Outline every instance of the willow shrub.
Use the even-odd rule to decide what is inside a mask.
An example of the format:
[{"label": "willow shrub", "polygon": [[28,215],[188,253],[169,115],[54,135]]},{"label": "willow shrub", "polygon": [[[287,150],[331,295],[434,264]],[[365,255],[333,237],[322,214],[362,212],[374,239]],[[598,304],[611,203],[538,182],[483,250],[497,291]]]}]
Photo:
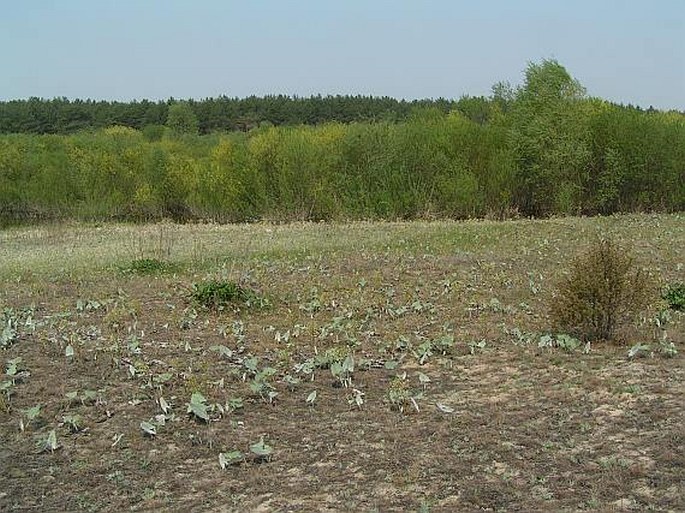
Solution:
[{"label": "willow shrub", "polygon": [[278,127],[264,126],[245,133],[151,137],[134,129],[117,127],[65,136],[0,135],[0,216],[6,222],[47,218],[108,219],[212,219],[216,221],[362,219],[457,218],[515,215],[542,215],[653,210],[685,210],[685,117],[674,113],[647,113],[615,106],[596,100],[576,100],[542,111],[520,109],[479,124],[456,113],[445,114],[435,109],[415,110],[407,121]]}]

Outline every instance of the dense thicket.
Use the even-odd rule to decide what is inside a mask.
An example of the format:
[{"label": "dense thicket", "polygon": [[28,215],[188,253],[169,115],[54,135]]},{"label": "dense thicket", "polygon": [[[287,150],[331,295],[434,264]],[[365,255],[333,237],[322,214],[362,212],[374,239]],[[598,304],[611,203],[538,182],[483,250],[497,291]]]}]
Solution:
[{"label": "dense thicket", "polygon": [[685,116],[676,112],[646,112],[587,97],[582,87],[554,60],[528,66],[524,85],[516,90],[499,83],[489,99],[462,101],[462,109],[448,110],[436,106],[412,109],[403,121],[382,120],[352,123],[330,122],[319,125],[280,126],[264,125],[249,130],[198,135],[199,124],[192,104],[172,104],[166,126],[152,125],[139,130],[118,126],[66,135],[13,134],[0,136],[0,217],[10,221],[39,218],[120,219],[213,219],[221,221],[319,219],[450,217],[612,213],[630,211],[672,211],[685,209]]}]

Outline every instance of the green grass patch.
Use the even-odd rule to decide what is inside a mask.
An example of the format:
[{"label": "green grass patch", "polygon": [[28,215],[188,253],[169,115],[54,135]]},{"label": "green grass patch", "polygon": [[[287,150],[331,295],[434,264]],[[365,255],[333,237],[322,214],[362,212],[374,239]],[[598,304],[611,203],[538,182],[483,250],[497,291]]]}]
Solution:
[{"label": "green grass patch", "polygon": [[211,309],[222,309],[228,306],[242,304],[248,306],[257,306],[261,307],[266,306],[267,300],[248,287],[244,287],[233,281],[227,281],[211,280],[193,284],[191,296],[192,300],[203,307]]},{"label": "green grass patch", "polygon": [[149,275],[166,273],[178,270],[178,266],[155,258],[142,258],[140,259],[134,259],[127,265],[120,267],[121,271],[126,274]]}]

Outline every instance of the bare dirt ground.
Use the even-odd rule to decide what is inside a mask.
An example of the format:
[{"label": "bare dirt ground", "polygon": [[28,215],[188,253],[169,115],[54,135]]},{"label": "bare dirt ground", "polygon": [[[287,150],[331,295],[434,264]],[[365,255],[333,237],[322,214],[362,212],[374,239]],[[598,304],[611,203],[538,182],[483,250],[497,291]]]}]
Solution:
[{"label": "bare dirt ground", "polygon": [[[0,411],[0,511],[432,511],[685,511],[685,315],[674,311],[660,328],[652,320],[664,306],[657,288],[685,278],[685,217],[676,215],[538,221],[270,226],[68,225],[10,229],[0,233],[1,376]],[[595,344],[569,349],[541,344],[549,330],[548,309],[557,280],[596,233],[609,233],[632,249],[639,264],[651,273],[656,289],[646,317],[625,331],[625,344]],[[253,287],[266,301],[259,305],[236,304],[219,311],[203,308],[190,299],[193,284],[209,278],[235,280]],[[138,258],[159,258],[168,266],[146,275],[129,268]],[[680,351],[668,358],[659,349],[664,336]],[[187,412],[197,391],[206,399],[197,414]],[[627,352],[638,342],[650,347],[631,359]]]}]

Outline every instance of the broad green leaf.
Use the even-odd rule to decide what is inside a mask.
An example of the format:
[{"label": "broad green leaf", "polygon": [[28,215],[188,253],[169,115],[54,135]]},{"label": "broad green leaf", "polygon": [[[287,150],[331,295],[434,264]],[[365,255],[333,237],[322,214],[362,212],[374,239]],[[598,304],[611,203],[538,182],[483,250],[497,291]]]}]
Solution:
[{"label": "broad green leaf", "polygon": [[6,374],[9,376],[14,376],[17,374],[19,366],[22,361],[22,357],[18,357],[7,361],[7,367]]},{"label": "broad green leaf", "polygon": [[10,345],[16,336],[15,330],[9,324],[5,326],[0,334],[0,347],[6,347]]},{"label": "broad green leaf", "polygon": [[74,349],[72,345],[67,345],[65,349],[65,356],[68,358],[73,358],[74,356]]},{"label": "broad green leaf", "polygon": [[243,366],[251,372],[256,374],[257,372],[258,361],[256,357],[249,357],[251,358],[246,358],[243,363]]},{"label": "broad green leaf", "polygon": [[49,433],[46,438],[39,441],[39,449],[43,452],[49,451],[53,451],[60,447],[60,445],[57,440],[56,432],[53,428]]},{"label": "broad green leaf", "polygon": [[202,403],[202,404],[206,403],[206,398],[199,392],[193,392],[191,396],[191,398],[190,402],[193,403]]},{"label": "broad green leaf", "polygon": [[47,438],[47,448],[48,448],[52,451],[56,450],[59,446],[59,444],[57,440],[56,432],[53,428],[53,430],[51,430]]},{"label": "broad green leaf", "polygon": [[650,346],[648,344],[638,343],[631,347],[628,353],[628,358],[632,358],[643,355],[650,350]]},{"label": "broad green leaf", "polygon": [[207,422],[209,421],[208,408],[205,397],[199,392],[194,392],[191,397],[190,403],[187,404],[188,407],[187,412],[193,414],[197,417]]},{"label": "broad green leaf", "polygon": [[256,394],[260,394],[266,387],[266,385],[263,381],[255,380],[257,379],[250,381],[249,386],[252,392]]},{"label": "broad green leaf", "polygon": [[96,400],[97,398],[97,392],[92,390],[85,390],[83,393],[82,397],[82,401],[85,402],[91,402]]},{"label": "broad green leaf", "polygon": [[344,371],[350,373],[354,372],[355,363],[352,355],[348,355],[344,361],[342,367]]},{"label": "broad green leaf", "polygon": [[140,423],[140,428],[146,433],[151,436],[155,436],[157,434],[156,431],[156,426],[149,422],[144,421]]},{"label": "broad green leaf", "polygon": [[265,379],[274,375],[278,372],[275,368],[271,367],[266,367],[263,369],[258,374],[258,375],[261,379]]},{"label": "broad green leaf", "polygon": [[231,465],[237,464],[243,461],[245,457],[241,451],[236,450],[226,453],[219,453],[219,463],[221,468],[224,469]]},{"label": "broad green leaf", "polygon": [[211,346],[210,349],[211,350],[218,352],[220,356],[224,357],[229,358],[233,355],[233,351],[224,345],[214,345],[216,346]]},{"label": "broad green leaf", "polygon": [[250,445],[250,451],[254,454],[260,457],[264,457],[268,456],[273,453],[273,448],[265,443],[263,437],[261,437],[259,442],[253,443],[255,444]]},{"label": "broad green leaf", "polygon": [[333,362],[330,367],[331,374],[335,377],[340,377],[343,372],[343,366],[338,362]]}]

